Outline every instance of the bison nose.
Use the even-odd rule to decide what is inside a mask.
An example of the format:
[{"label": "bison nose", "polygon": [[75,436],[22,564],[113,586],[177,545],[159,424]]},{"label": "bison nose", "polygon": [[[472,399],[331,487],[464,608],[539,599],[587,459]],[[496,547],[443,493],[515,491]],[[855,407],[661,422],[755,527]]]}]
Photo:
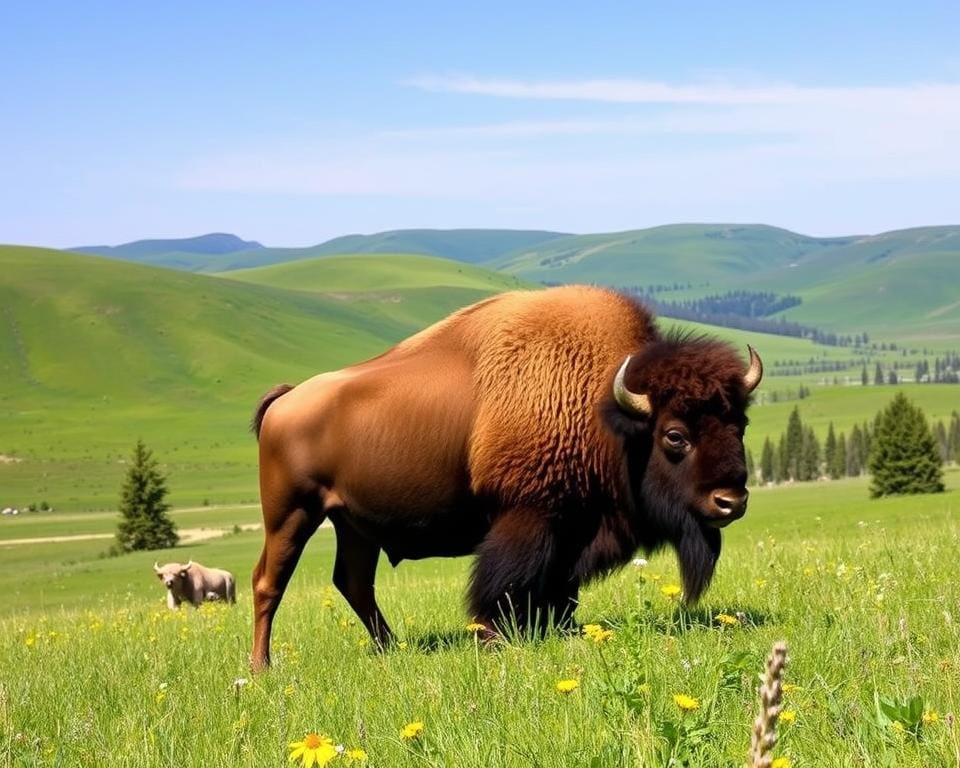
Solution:
[{"label": "bison nose", "polygon": [[730,520],[739,518],[745,512],[748,496],[748,492],[723,491],[713,495],[713,504],[716,517],[722,518]]}]

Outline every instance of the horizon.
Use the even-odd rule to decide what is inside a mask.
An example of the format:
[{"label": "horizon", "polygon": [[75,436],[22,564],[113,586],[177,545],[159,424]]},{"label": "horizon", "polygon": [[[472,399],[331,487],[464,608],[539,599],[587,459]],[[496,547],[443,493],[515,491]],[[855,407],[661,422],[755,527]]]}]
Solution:
[{"label": "horizon", "polygon": [[277,247],[323,242],[341,235],[407,229],[528,229],[590,233],[626,231],[683,222],[761,222],[814,237],[886,232],[959,219],[955,190],[960,183],[960,59],[955,46],[960,6],[931,1],[916,4],[906,19],[897,7],[858,2],[844,7],[771,8],[752,1],[729,8],[623,9],[610,2],[561,14],[548,4],[486,6],[482,13],[429,2],[401,9],[302,8],[279,11],[220,4],[132,7],[115,2],[84,9],[58,0],[41,6],[7,4],[0,11],[0,38],[8,57],[6,97],[0,104],[6,139],[0,147],[0,241],[62,248],[241,231]]},{"label": "horizon", "polygon": [[[478,231],[545,231],[565,237],[572,237],[592,235],[613,235],[661,228],[687,226],[722,227],[769,227],[816,239],[830,239],[840,237],[854,237],[867,238],[917,229],[955,228],[960,224],[926,224],[894,230],[884,230],[873,232],[847,232],[828,235],[810,235],[773,224],[758,222],[703,222],[685,221],[660,224],[645,227],[605,232],[579,232],[514,228],[462,227],[441,228],[437,227],[417,227],[365,232],[348,232],[318,241],[310,241],[306,244],[280,245],[269,243],[258,237],[247,237],[234,232],[212,231],[185,235],[181,237],[139,237],[133,240],[113,243],[100,242],[58,247],[62,250],[103,247],[113,248],[141,242],[172,241],[186,240],[216,236],[227,236],[265,248],[308,248],[323,245],[333,240],[348,237],[368,237],[394,232],[428,231],[439,232]],[[54,247],[30,243],[0,243],[6,245]]]}]

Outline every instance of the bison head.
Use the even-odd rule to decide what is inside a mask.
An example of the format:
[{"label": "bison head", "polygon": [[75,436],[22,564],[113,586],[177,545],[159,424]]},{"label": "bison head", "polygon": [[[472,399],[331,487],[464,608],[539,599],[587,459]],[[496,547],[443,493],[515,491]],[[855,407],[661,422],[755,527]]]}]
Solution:
[{"label": "bison head", "polygon": [[760,382],[763,366],[757,353],[749,347],[750,361],[746,367],[730,345],[700,338],[677,337],[655,342],[637,355],[625,358],[613,382],[614,417],[607,420],[624,441],[628,482],[633,499],[636,538],[650,550],[668,542],[676,546],[688,601],[695,601],[710,582],[721,547],[720,528],[743,516],[747,505],[747,474],[743,438],[747,422],[745,413],[751,393]]},{"label": "bison head", "polygon": [[192,559],[187,564],[183,565],[179,563],[168,563],[161,566],[157,563],[154,564],[154,569],[157,576],[163,583],[166,588],[176,590],[180,587],[187,578],[189,569],[192,567]]}]

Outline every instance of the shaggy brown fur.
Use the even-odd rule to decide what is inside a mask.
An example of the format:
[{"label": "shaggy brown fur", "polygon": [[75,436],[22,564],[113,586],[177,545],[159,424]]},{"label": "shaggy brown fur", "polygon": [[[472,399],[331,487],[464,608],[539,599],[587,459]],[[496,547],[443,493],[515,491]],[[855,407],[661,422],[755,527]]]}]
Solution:
[{"label": "shaggy brown fur", "polygon": [[[261,486],[266,542],[254,575],[255,611],[254,666],[267,664],[272,619],[304,544],[325,516],[332,520],[339,540],[334,580],[377,642],[388,642],[390,633],[374,598],[373,579],[381,548],[394,564],[405,558],[477,554],[470,589],[470,612],[493,633],[507,621],[531,626],[570,618],[582,582],[625,563],[639,547],[651,550],[670,543],[677,549],[689,598],[695,599],[708,583],[719,552],[720,533],[713,525],[739,518],[745,507],[742,435],[747,400],[742,359],[729,345],[695,338],[660,337],[647,310],[626,296],[598,288],[568,287],[503,294],[459,311],[368,362],[308,380],[292,390],[276,387],[261,400],[253,424],[260,437]],[[612,397],[612,380],[627,355],[633,355],[625,377],[628,389],[650,395],[654,413],[623,413]],[[680,430],[688,441],[680,452],[670,442]]]}]

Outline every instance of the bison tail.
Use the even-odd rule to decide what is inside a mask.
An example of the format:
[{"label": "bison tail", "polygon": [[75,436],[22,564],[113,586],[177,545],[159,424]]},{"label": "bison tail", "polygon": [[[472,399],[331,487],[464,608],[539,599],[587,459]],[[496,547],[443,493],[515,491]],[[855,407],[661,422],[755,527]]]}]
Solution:
[{"label": "bison tail", "polygon": [[261,397],[255,410],[251,423],[251,430],[259,440],[263,420],[268,409],[273,402],[294,388],[287,384],[281,384],[273,387]]}]

